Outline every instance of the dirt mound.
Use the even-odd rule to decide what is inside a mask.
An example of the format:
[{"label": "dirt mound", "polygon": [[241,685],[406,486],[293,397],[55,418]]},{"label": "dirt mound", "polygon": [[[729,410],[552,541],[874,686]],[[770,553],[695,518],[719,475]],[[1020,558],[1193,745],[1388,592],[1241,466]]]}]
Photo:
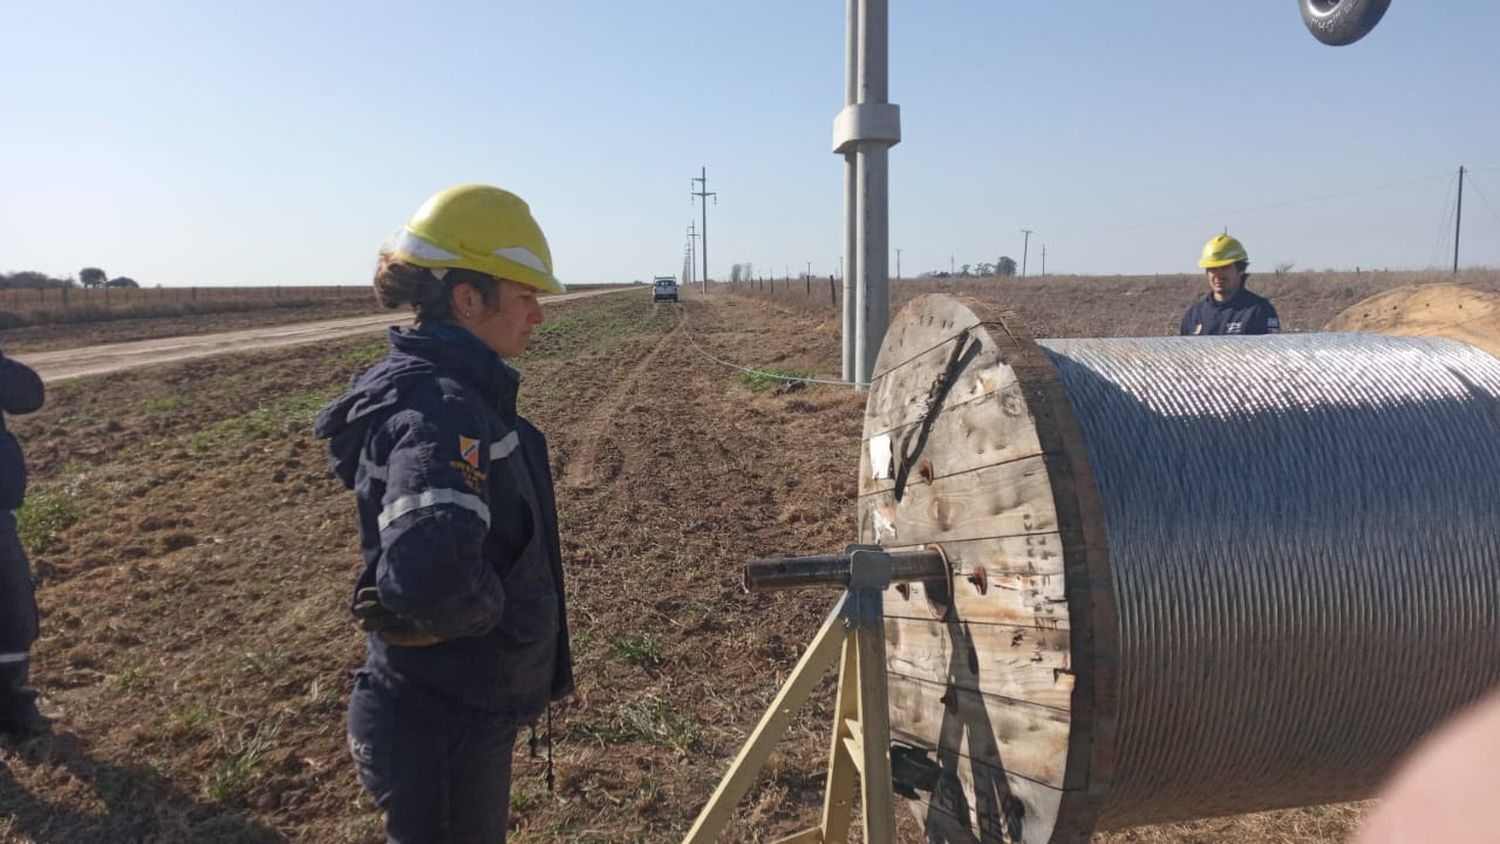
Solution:
[{"label": "dirt mound", "polygon": [[1347,308],[1324,327],[1328,331],[1363,332],[1410,336],[1433,336],[1462,341],[1500,357],[1500,294],[1462,285],[1444,284],[1424,284],[1404,286],[1380,293]]}]

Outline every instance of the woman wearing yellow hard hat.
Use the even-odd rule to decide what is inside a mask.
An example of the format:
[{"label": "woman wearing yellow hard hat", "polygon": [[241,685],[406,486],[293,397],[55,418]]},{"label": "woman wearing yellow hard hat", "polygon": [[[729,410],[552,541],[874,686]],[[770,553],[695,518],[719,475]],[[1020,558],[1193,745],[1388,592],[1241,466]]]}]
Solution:
[{"label": "woman wearing yellow hard hat", "polygon": [[424,203],[381,254],[374,282],[379,299],[388,307],[412,307],[416,325],[390,329],[390,353],[358,378],[351,390],[322,409],[315,424],[318,436],[329,440],[336,474],[355,494],[364,565],[353,591],[351,613],[366,633],[367,657],[349,701],[348,740],[360,780],[384,811],[390,841],[504,841],[507,826],[512,754],[518,726],[531,722],[572,689],[572,664],[565,614],[558,524],[545,438],[515,410],[519,376],[503,359],[523,352],[542,316],[537,294],[562,292],[543,233],[522,199],[493,186],[463,185],[440,192]]},{"label": "woman wearing yellow hard hat", "polygon": [[1209,293],[1189,306],[1180,323],[1180,335],[1233,335],[1274,334],[1280,331],[1279,316],[1268,300],[1245,289],[1249,261],[1247,252],[1240,242],[1226,233],[1213,237],[1204,245],[1198,265],[1205,269],[1209,286]]}]

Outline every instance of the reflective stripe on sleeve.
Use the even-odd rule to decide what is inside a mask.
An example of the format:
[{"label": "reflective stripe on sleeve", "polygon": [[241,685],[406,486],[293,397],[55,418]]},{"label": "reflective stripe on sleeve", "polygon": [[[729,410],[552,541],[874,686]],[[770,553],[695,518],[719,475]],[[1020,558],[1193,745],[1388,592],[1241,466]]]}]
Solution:
[{"label": "reflective stripe on sleeve", "polygon": [[491,461],[503,459],[509,456],[519,445],[519,437],[518,432],[513,430],[500,440],[492,444],[490,448],[490,457]]},{"label": "reflective stripe on sleeve", "polygon": [[461,507],[475,513],[488,528],[490,521],[489,510],[482,499],[475,495],[450,489],[433,489],[418,494],[403,496],[389,503],[378,516],[377,522],[379,530],[383,531],[394,521],[404,515],[420,509],[449,504]]},{"label": "reflective stripe on sleeve", "polygon": [[384,482],[388,480],[388,474],[387,467],[376,463],[367,456],[362,454],[360,462],[360,466],[364,471],[367,478]]},{"label": "reflective stripe on sleeve", "polygon": [[7,664],[24,662],[29,660],[29,653],[25,652],[17,653],[0,653],[0,664]]}]

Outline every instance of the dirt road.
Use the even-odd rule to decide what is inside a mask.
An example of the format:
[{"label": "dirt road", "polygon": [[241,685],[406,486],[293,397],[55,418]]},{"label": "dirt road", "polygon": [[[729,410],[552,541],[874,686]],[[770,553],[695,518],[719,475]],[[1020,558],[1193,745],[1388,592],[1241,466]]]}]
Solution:
[{"label": "dirt road", "polygon": [[[173,337],[24,354],[15,357],[38,371],[45,383],[102,374],[143,366],[180,361],[220,354],[327,341],[369,332],[410,321],[410,317],[397,314],[373,315],[203,335]],[[553,303],[642,288],[615,288],[603,290],[590,290],[548,297],[543,301]]]}]

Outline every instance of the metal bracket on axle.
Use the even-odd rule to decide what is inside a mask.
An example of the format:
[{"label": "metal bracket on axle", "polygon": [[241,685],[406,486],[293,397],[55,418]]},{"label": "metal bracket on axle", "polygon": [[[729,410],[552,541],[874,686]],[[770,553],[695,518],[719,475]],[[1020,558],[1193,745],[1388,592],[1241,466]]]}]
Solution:
[{"label": "metal bracket on axle", "polygon": [[683,840],[688,844],[714,843],[795,715],[837,657],[841,662],[821,824],[780,840],[779,844],[845,841],[852,821],[855,780],[859,780],[864,840],[873,844],[890,844],[895,834],[889,714],[882,593],[889,585],[917,580],[950,580],[950,568],[940,548],[888,553],[878,545],[848,545],[843,555],[755,560],[745,567],[745,581],[748,592],[832,585],[846,589]]}]

